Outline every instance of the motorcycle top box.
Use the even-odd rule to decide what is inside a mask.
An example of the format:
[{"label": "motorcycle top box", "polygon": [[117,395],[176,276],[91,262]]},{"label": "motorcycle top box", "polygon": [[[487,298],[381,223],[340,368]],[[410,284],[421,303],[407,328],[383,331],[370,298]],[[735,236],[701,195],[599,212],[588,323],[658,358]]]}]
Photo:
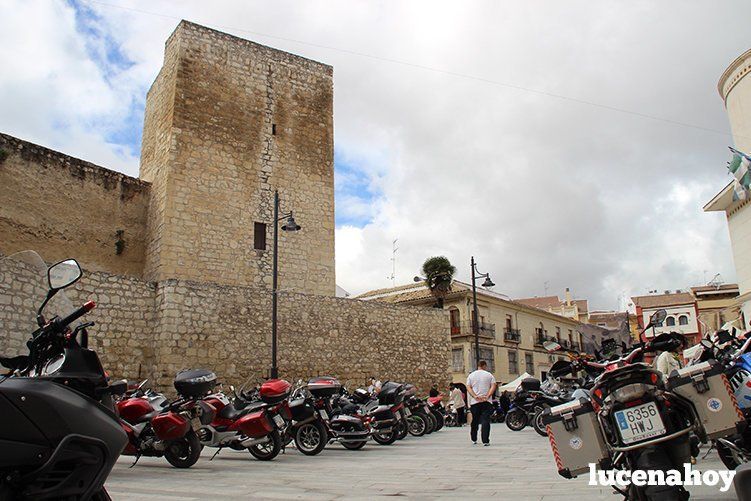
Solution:
[{"label": "motorcycle top box", "polygon": [[363,404],[367,403],[370,399],[371,395],[366,389],[358,388],[353,392],[352,397],[354,401],[358,403]]},{"label": "motorcycle top box", "polygon": [[260,395],[262,401],[268,404],[276,404],[281,402],[287,398],[291,391],[291,384],[285,380],[281,379],[272,379],[263,383],[260,388]]},{"label": "motorcycle top box", "polygon": [[527,392],[532,391],[540,391],[541,387],[541,383],[539,379],[535,378],[526,378],[521,381],[520,386],[522,390]]},{"label": "motorcycle top box", "polygon": [[559,474],[566,478],[572,478],[589,471],[589,464],[593,463],[603,466],[609,458],[609,452],[598,421],[596,412],[588,400],[582,398],[544,410],[542,419],[547,428],[548,436]]},{"label": "motorcycle top box", "polygon": [[689,400],[694,406],[698,415],[700,423],[708,439],[722,438],[737,433],[745,423],[744,416],[738,405],[729,383],[724,373],[723,366],[714,360],[711,360],[673,371],[668,378],[668,386],[674,393]]},{"label": "motorcycle top box", "polygon": [[174,380],[174,386],[180,396],[190,398],[200,398],[204,396],[213,389],[216,384],[217,377],[212,371],[201,369],[189,369],[178,372]]},{"label": "motorcycle top box", "polygon": [[339,393],[340,393],[342,386],[338,379],[331,377],[316,377],[318,378],[313,378],[308,381],[307,389],[317,398],[327,398]]}]

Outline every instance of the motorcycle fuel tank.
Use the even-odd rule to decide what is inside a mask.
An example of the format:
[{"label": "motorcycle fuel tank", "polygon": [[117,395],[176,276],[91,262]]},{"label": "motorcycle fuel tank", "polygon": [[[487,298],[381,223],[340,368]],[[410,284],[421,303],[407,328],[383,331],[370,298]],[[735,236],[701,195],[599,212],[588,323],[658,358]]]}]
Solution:
[{"label": "motorcycle fuel tank", "polygon": [[134,424],[144,420],[145,417],[153,411],[153,409],[149,402],[141,398],[131,398],[126,400],[121,401],[116,404],[117,411],[121,418],[130,423]]}]

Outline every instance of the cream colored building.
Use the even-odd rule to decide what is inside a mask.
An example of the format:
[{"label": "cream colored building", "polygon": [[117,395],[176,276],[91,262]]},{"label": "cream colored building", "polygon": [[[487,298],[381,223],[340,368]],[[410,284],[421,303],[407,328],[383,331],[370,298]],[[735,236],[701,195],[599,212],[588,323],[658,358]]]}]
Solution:
[{"label": "cream colored building", "polygon": [[[733,181],[704,206],[704,211],[724,211],[726,215],[740,295],[736,303],[743,315],[746,328],[751,320],[751,222],[750,197],[742,201],[733,201]],[[751,155],[751,75],[751,48],[733,61],[722,75],[718,83],[718,89],[727,111],[735,146],[738,150]]]},{"label": "cream colored building", "polygon": [[[558,340],[561,344],[579,350],[581,346],[581,336],[578,329],[581,324],[576,320],[517,302],[501,294],[478,288],[477,293],[479,320],[480,358],[487,361],[498,382],[507,382],[526,372],[540,378],[559,357],[543,350],[542,343],[547,339]],[[473,303],[471,285],[454,280],[450,292],[444,297],[444,308],[447,312],[446,324],[451,334],[452,346],[451,360],[452,377],[455,382],[465,382],[468,373],[474,369]],[[359,295],[356,299],[431,307],[437,302],[424,282],[391,288],[371,291]]]}]

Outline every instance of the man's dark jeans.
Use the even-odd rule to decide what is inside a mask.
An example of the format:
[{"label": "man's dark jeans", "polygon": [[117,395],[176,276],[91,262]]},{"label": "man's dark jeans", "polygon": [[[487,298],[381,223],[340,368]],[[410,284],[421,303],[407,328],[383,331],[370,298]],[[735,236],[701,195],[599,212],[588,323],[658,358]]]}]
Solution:
[{"label": "man's dark jeans", "polygon": [[493,409],[492,404],[486,401],[471,405],[470,410],[472,415],[472,419],[470,431],[471,440],[476,443],[477,439],[477,432],[480,425],[482,426],[481,433],[483,443],[489,443],[490,431],[490,421]]}]

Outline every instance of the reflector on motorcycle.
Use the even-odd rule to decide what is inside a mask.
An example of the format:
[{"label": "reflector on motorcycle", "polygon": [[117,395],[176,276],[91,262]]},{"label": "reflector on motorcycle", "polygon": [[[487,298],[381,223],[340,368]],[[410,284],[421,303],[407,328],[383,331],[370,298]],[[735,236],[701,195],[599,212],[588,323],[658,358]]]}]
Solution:
[{"label": "reflector on motorcycle", "polygon": [[735,434],[745,422],[744,416],[738,407],[737,402],[725,375],[722,365],[712,360],[673,371],[668,380],[668,386],[674,393],[689,400],[693,405],[699,417],[701,426],[709,439],[720,438]]},{"label": "reflector on motorcycle", "polygon": [[571,478],[588,471],[590,462],[604,466],[609,457],[608,450],[598,422],[596,413],[590,402],[582,398],[546,410],[543,414],[543,423],[547,426],[550,443],[559,474],[565,478]]}]

